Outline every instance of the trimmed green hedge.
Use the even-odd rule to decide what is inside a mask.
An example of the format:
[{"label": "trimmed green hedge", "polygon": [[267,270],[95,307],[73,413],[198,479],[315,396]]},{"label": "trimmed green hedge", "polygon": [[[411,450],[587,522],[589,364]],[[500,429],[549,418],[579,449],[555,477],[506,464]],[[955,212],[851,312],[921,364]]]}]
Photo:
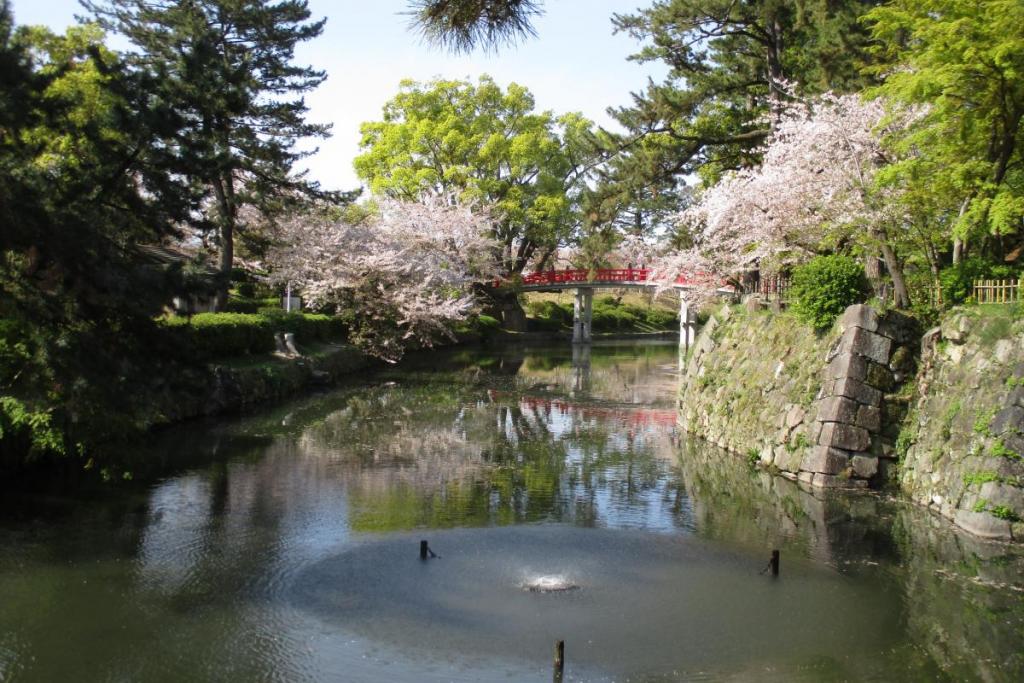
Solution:
[{"label": "trimmed green hedge", "polygon": [[295,334],[298,343],[304,343],[343,338],[347,330],[341,319],[319,314],[286,313],[279,311],[272,313],[201,313],[188,318],[172,318],[165,321],[166,328],[173,334],[179,335],[178,343],[189,353],[201,360],[211,360],[230,357],[273,352],[275,348],[274,333],[279,332],[290,332]]},{"label": "trimmed green hedge", "polygon": [[[678,328],[678,315],[670,311],[658,308],[617,303],[614,297],[605,296],[595,298],[593,306],[592,328],[593,332],[625,332],[671,330]],[[550,300],[530,301],[527,305],[527,310],[531,317],[530,328],[537,331],[559,331],[571,328],[573,320],[573,304],[560,304]]]}]

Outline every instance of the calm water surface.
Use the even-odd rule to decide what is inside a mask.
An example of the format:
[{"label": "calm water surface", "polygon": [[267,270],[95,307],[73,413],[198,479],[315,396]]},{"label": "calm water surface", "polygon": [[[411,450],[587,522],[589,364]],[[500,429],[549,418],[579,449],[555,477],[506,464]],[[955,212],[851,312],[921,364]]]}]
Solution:
[{"label": "calm water surface", "polygon": [[[576,356],[566,347],[436,352],[345,386],[234,420],[192,424],[167,432],[125,459],[134,481],[4,494],[0,510],[0,681],[550,681],[553,644],[566,640],[566,681],[1024,680],[1024,556],[1009,546],[978,541],[912,506],[879,495],[809,492],[679,433],[675,424],[676,348],[671,344],[598,345]],[[781,577],[762,574],[772,547],[782,549]],[[527,590],[539,580],[574,587],[551,593]],[[419,539],[428,539],[438,559],[419,561]]]}]

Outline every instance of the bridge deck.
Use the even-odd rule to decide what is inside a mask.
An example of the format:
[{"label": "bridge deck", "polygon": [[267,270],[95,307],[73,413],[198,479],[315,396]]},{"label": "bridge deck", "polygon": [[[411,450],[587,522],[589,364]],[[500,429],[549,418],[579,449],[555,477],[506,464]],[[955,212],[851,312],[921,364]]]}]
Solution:
[{"label": "bridge deck", "polygon": [[[524,274],[515,288],[520,291],[560,291],[568,289],[587,288],[649,288],[663,286],[663,282],[655,281],[652,277],[652,270],[628,268],[626,269],[574,269],[539,271]],[[684,276],[680,276],[669,286],[678,290],[692,289],[696,285],[693,280]],[[721,295],[729,295],[735,292],[733,287],[724,283],[717,291]]]}]

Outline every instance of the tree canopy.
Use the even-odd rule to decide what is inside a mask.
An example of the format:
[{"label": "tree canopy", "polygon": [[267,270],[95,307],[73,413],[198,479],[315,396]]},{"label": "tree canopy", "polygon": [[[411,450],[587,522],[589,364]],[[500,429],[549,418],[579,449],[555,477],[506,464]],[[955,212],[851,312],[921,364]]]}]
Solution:
[{"label": "tree canopy", "polygon": [[757,164],[761,148],[790,84],[797,83],[807,92],[857,89],[865,83],[859,69],[867,56],[868,32],[856,20],[874,1],[827,2],[823,0],[761,0],[740,3],[733,0],[659,0],[635,13],[613,15],[614,30],[628,34],[643,44],[631,59],[640,62],[661,61],[670,68],[664,83],[649,82],[645,90],[633,94],[633,103],[611,112],[628,133],[614,137],[614,145],[624,156],[610,181],[671,191],[695,174],[712,183],[725,171]]},{"label": "tree canopy", "polygon": [[919,200],[928,202],[927,210],[957,239],[960,251],[964,240],[998,240],[1021,235],[1021,221],[1024,214],[1024,174],[1022,170],[1024,97],[1024,5],[1015,0],[986,0],[967,2],[960,0],[896,0],[873,10],[866,18],[879,42],[880,65],[874,70],[885,80],[873,92],[897,102],[926,105],[926,113],[919,123],[891,142],[905,151],[905,158],[887,171],[886,181],[909,188]]},{"label": "tree canopy", "polygon": [[325,20],[311,21],[306,0],[285,0],[273,3],[242,0],[191,0],[171,4],[146,0],[84,0],[83,5],[93,12],[103,26],[126,37],[138,50],[127,57],[135,69],[157,75],[152,98],[174,103],[181,129],[174,139],[165,141],[178,172],[189,180],[208,208],[196,225],[203,231],[215,227],[219,245],[220,286],[217,303],[222,307],[226,303],[228,283],[233,262],[236,232],[240,229],[239,210],[246,205],[258,207],[260,215],[272,214],[296,195],[320,195],[318,185],[293,172],[294,163],[313,152],[296,149],[298,140],[322,138],[329,134],[329,125],[306,122],[307,107],[301,95],[315,89],[327,76],[321,71],[292,63],[296,46],[321,34]]},{"label": "tree canopy", "polygon": [[414,201],[424,194],[455,194],[468,205],[478,201],[493,207],[492,233],[502,249],[498,257],[503,273],[520,273],[533,257],[553,250],[571,234],[580,220],[576,201],[595,159],[590,122],[580,115],[534,111],[534,99],[527,89],[513,83],[504,90],[486,75],[477,82],[439,80],[427,83],[403,81],[398,94],[385,105],[382,120],[362,124],[361,155],[354,161],[357,173],[376,194]]}]

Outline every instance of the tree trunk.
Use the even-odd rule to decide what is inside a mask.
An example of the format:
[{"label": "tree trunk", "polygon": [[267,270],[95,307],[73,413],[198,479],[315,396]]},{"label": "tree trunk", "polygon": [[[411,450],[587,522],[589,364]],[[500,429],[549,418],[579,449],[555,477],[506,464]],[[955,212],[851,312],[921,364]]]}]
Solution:
[{"label": "tree trunk", "polygon": [[772,116],[771,127],[775,128],[781,120],[782,106],[782,93],[781,89],[784,76],[782,65],[782,54],[784,49],[783,38],[783,29],[777,17],[773,16],[768,27],[769,39],[767,46],[767,66],[769,82],[769,97]]},{"label": "tree trunk", "polygon": [[233,200],[234,194],[230,177],[225,182],[219,177],[214,183],[214,189],[217,200],[220,217],[220,227],[219,232],[220,250],[218,264],[218,270],[219,278],[214,305],[217,312],[223,311],[227,306],[233,263],[233,241],[235,225],[235,209]]},{"label": "tree trunk", "polygon": [[[953,265],[958,265],[962,262],[966,245],[966,240],[959,237],[954,237],[953,246],[952,261]],[[971,199],[969,195],[962,203],[958,213],[958,222],[966,212],[969,206]]]},{"label": "tree trunk", "polygon": [[232,267],[233,267],[233,226],[227,222],[222,222],[220,229],[220,250],[218,262],[218,274],[219,278],[214,302],[215,310],[219,312],[225,310],[228,301]]},{"label": "tree trunk", "polygon": [[865,260],[865,272],[868,279],[876,296],[881,296],[883,286],[881,269],[879,261],[879,257],[877,253],[869,253]]},{"label": "tree trunk", "polygon": [[898,260],[894,251],[888,242],[887,238],[883,231],[877,229],[874,234],[879,241],[883,259],[893,281],[894,291],[894,303],[897,308],[905,309],[910,307],[911,302],[902,271],[902,267]]}]

